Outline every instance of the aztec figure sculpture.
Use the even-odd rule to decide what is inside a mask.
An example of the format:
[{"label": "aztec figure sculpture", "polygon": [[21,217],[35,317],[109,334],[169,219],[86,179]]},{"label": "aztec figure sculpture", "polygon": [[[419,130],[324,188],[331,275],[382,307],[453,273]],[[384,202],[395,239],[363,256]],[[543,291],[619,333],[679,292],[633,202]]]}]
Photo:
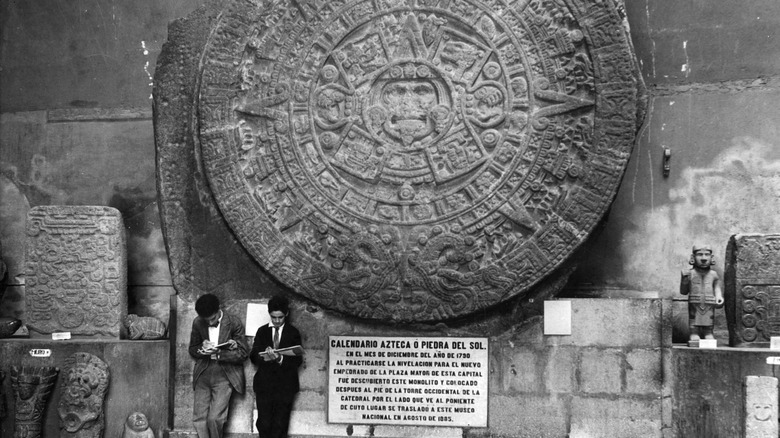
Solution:
[{"label": "aztec figure sculpture", "polygon": [[19,367],[13,366],[10,373],[15,399],[15,421],[14,438],[38,438],[42,436],[43,428],[44,412],[60,369],[53,367]]},{"label": "aztec figure sculpture", "polygon": [[78,352],[67,359],[62,392],[58,408],[58,412],[61,422],[61,438],[102,438],[104,427],[104,409],[103,405],[109,382],[109,373],[108,366],[99,358],[88,353]]},{"label": "aztec figure sculpture", "polygon": [[[321,2],[277,2],[270,8],[243,2],[229,2],[201,47],[191,47],[173,36],[160,58],[155,79],[155,120],[162,215],[166,239],[193,239],[172,228],[189,221],[183,195],[203,189],[199,204],[212,201],[243,247],[259,264],[293,290],[327,307],[364,318],[399,321],[436,321],[466,315],[524,294],[559,267],[595,228],[614,197],[644,114],[643,91],[621,10],[612,2],[533,0],[529,1],[419,0],[407,2],[354,0]],[[203,63],[186,78],[182,51],[203,50]],[[179,263],[178,242],[169,242],[173,266],[192,266]],[[180,162],[202,163],[203,171],[191,172]],[[174,280],[193,285],[185,273],[174,270]],[[190,100],[180,96],[193,83],[199,84]],[[208,184],[197,181],[204,174]]]},{"label": "aztec figure sculpture", "polygon": [[693,245],[690,262],[692,269],[681,271],[680,293],[688,296],[689,323],[690,331],[689,345],[694,346],[701,338],[708,339],[714,339],[713,331],[715,307],[723,307],[724,300],[720,278],[716,271],[710,268],[715,264],[711,246],[703,245]]}]

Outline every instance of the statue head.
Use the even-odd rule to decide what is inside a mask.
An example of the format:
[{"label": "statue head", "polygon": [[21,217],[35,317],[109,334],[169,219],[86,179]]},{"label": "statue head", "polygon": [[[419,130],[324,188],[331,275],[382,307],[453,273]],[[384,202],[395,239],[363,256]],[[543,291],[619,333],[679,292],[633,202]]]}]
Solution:
[{"label": "statue head", "polygon": [[132,412],[128,417],[126,421],[125,427],[135,432],[143,432],[149,428],[149,424],[147,418],[144,413],[138,412]]},{"label": "statue head", "polygon": [[22,374],[17,377],[18,387],[18,393],[21,400],[27,400],[31,399],[34,395],[37,387],[41,381],[39,375],[27,374]]},{"label": "statue head", "polygon": [[698,244],[694,245],[693,244],[691,257],[689,263],[696,268],[703,269],[708,269],[715,264],[712,250],[711,246],[703,244]]}]

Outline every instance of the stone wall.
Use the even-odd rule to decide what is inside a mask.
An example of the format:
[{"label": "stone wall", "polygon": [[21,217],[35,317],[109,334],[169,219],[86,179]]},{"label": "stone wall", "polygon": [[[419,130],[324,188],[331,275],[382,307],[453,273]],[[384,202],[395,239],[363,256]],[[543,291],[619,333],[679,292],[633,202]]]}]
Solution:
[{"label": "stone wall", "polygon": [[[435,327],[411,326],[406,328],[367,324],[335,318],[330,312],[298,303],[292,308],[292,323],[301,330],[306,354],[300,374],[301,386],[291,421],[291,435],[302,437],[320,436],[431,437],[535,437],[592,436],[650,437],[670,436],[672,403],[670,371],[671,345],[671,301],[656,299],[572,299],[572,336],[547,336],[543,334],[543,316],[538,316],[490,337],[488,428],[405,427],[381,425],[327,424],[328,335],[388,336],[486,336],[485,332],[439,325]],[[178,331],[176,379],[175,430],[184,437],[191,428],[191,389],[192,361],[186,353],[190,325],[182,325]],[[247,395],[233,398],[228,431],[242,437],[251,437],[254,395],[249,387]],[[246,310],[246,300],[230,303],[227,309],[244,318]],[[185,304],[179,310],[180,315],[195,316],[192,307]],[[249,383],[254,373],[254,366],[247,362],[245,372]]]}]

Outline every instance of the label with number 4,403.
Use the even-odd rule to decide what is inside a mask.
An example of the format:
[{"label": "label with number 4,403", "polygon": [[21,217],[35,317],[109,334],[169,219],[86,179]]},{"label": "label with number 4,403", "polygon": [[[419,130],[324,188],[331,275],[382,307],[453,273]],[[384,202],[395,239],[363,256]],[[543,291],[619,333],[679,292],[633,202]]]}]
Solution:
[{"label": "label with number 4,403", "polygon": [[31,349],[29,353],[32,357],[50,357],[52,353],[50,349]]}]

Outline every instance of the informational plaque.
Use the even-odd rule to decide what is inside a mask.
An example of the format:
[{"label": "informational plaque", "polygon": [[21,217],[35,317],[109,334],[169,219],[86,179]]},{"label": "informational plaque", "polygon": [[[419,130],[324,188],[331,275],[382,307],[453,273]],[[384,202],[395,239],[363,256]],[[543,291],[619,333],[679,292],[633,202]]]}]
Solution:
[{"label": "informational plaque", "polygon": [[429,426],[487,427],[488,375],[488,338],[434,337],[389,337],[331,336],[329,340],[329,383],[328,422],[335,423],[381,424]]}]

